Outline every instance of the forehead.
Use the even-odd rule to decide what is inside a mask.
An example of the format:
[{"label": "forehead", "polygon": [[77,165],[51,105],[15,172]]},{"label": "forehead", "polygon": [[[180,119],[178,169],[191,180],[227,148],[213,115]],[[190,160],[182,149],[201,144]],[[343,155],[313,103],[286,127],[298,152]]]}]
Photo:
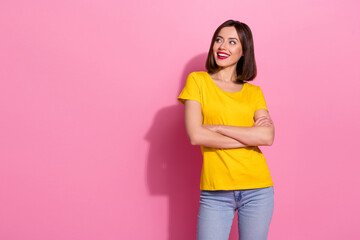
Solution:
[{"label": "forehead", "polygon": [[234,38],[238,39],[238,35],[236,30],[235,27],[231,26],[230,27],[226,27],[222,28],[218,34],[218,36],[224,37],[225,38]]}]

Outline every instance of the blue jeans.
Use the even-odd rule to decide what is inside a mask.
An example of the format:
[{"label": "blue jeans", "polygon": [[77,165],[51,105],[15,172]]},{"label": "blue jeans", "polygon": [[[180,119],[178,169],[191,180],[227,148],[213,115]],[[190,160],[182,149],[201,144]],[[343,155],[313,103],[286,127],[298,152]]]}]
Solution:
[{"label": "blue jeans", "polygon": [[244,240],[266,240],[273,212],[274,202],[274,191],[273,187],[243,190],[231,190],[207,191],[201,190],[197,227],[197,240],[228,240],[235,212],[238,211],[238,225],[239,239]]}]

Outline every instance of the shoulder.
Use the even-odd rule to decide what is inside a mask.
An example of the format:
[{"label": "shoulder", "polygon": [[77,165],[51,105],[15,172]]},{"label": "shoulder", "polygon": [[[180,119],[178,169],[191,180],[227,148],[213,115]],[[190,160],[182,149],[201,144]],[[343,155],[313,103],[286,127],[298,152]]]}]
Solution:
[{"label": "shoulder", "polygon": [[246,81],[247,89],[253,92],[259,92],[257,91],[261,90],[260,86],[258,86],[254,84],[247,82]]},{"label": "shoulder", "polygon": [[257,98],[255,99],[261,98],[265,95],[264,94],[260,86],[253,84],[247,82],[246,85],[247,83],[247,91],[252,97]]},{"label": "shoulder", "polygon": [[190,73],[189,73],[187,78],[189,78],[187,79],[195,82],[199,85],[203,83],[206,79],[206,76],[207,72],[203,71],[194,71]]},{"label": "shoulder", "polygon": [[200,78],[204,78],[204,76],[208,73],[204,71],[194,71],[192,72],[187,76],[198,79]]}]

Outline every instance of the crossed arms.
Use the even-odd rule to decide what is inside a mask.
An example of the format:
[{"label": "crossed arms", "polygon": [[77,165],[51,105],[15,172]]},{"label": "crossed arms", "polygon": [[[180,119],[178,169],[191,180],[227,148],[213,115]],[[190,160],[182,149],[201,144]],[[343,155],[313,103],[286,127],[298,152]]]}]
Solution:
[{"label": "crossed arms", "polygon": [[185,100],[185,123],[188,136],[192,145],[198,145],[215,148],[239,148],[249,146],[271,146],[273,142],[275,131],[273,123],[267,110],[263,109],[257,110],[254,115],[255,124],[251,127],[244,127],[224,125],[206,125],[202,124],[201,104],[199,102],[192,100]]}]

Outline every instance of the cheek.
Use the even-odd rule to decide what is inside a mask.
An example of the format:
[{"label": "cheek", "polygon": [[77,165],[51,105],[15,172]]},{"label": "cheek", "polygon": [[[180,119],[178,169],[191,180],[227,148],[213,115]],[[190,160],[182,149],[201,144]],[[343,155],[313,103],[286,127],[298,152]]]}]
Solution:
[{"label": "cheek", "polygon": [[217,48],[215,45],[213,48],[213,53],[215,57],[217,54],[218,49]]},{"label": "cheek", "polygon": [[237,47],[235,50],[235,51],[237,55],[241,55],[242,53],[242,48],[241,47]]}]

